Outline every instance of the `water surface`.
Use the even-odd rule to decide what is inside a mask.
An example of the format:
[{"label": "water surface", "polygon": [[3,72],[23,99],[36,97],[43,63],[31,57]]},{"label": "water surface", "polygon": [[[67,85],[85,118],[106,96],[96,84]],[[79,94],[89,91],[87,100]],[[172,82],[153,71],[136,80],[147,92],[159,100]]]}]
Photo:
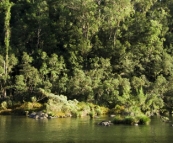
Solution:
[{"label": "water surface", "polygon": [[106,143],[147,143],[171,143],[173,136],[173,128],[170,123],[165,123],[161,121],[158,117],[154,117],[151,121],[150,125],[141,125],[137,126],[123,125],[114,125],[107,127],[97,125],[97,123],[105,119],[111,120],[111,118],[105,117],[100,117],[92,120],[88,117],[80,118],[60,118],[48,120],[37,120],[25,117],[17,116],[0,116],[0,143],[30,142],[34,142],[67,143]]}]

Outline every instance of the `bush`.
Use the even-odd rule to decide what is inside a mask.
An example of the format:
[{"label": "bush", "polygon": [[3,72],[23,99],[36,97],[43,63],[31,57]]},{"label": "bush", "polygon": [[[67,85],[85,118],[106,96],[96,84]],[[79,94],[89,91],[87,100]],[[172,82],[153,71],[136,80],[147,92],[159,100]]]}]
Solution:
[{"label": "bush", "polygon": [[73,117],[79,117],[80,115],[78,111],[76,110],[72,110],[71,113]]},{"label": "bush", "polygon": [[36,102],[37,100],[36,96],[32,96],[31,98],[31,102]]},{"label": "bush", "polygon": [[145,125],[149,124],[151,120],[148,116],[144,115],[139,116],[137,117],[139,121],[139,124],[145,124]]},{"label": "bush", "polygon": [[118,116],[114,117],[114,118],[112,122],[115,124],[124,124],[124,120],[123,117],[119,116]]},{"label": "bush", "polygon": [[17,114],[21,115],[25,114],[25,111],[37,111],[43,109],[43,105],[37,102],[33,103],[29,102],[26,102],[21,105],[16,107],[13,111],[16,115]]},{"label": "bush", "polygon": [[128,116],[124,118],[124,123],[127,124],[132,125],[138,123],[138,119],[134,117],[130,116]]},{"label": "bush", "polygon": [[101,114],[108,114],[110,110],[109,109],[109,108],[101,106],[100,108],[101,112]]},{"label": "bush", "polygon": [[115,108],[112,109],[113,114],[122,114],[123,113],[125,109],[124,106],[116,105]]},{"label": "bush", "polygon": [[92,110],[89,114],[90,118],[95,118],[93,117],[97,115],[96,114],[94,110]]},{"label": "bush", "polygon": [[0,104],[0,109],[4,110],[7,109],[7,103],[8,102],[4,101]]},{"label": "bush", "polygon": [[138,124],[149,124],[150,122],[150,118],[148,116],[142,115],[140,116],[127,116],[125,117],[117,116],[113,119],[113,123],[116,124],[127,124],[131,125]]},{"label": "bush", "polygon": [[101,114],[102,116],[102,112],[100,108],[96,109],[95,108],[96,115],[100,116]]},{"label": "bush", "polygon": [[21,107],[23,110],[32,110],[33,108],[33,104],[30,102],[26,102],[22,104]]}]

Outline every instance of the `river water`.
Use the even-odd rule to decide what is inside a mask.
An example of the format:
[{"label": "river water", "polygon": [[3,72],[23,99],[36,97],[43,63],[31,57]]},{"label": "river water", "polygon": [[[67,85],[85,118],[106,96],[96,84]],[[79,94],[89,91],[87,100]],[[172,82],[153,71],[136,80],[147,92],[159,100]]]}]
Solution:
[{"label": "river water", "polygon": [[0,116],[0,143],[28,143],[26,142],[35,143],[39,142],[52,143],[171,143],[173,138],[173,128],[170,123],[166,123],[161,121],[158,117],[153,117],[151,121],[150,125],[141,125],[137,126],[125,125],[113,125],[108,127],[102,126],[97,125],[97,123],[105,119],[112,120],[111,118],[107,117],[100,117],[92,120],[88,117],[80,118],[60,118],[48,120],[37,120],[26,117],[16,116]]}]

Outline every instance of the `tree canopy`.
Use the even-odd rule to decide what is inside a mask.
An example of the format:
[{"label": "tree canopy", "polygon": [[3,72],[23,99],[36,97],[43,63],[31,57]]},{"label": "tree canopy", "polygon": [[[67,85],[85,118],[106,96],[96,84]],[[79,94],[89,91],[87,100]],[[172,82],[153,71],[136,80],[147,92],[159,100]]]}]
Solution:
[{"label": "tree canopy", "polygon": [[76,99],[80,101],[90,102],[109,107],[115,107],[116,105],[137,106],[141,106],[143,112],[148,112],[152,107],[151,113],[156,113],[160,108],[164,107],[172,110],[173,104],[172,94],[173,64],[173,1],[169,0],[69,0],[8,0],[2,0],[0,4],[0,95],[1,99],[10,98],[13,100],[30,100],[33,95],[39,100],[39,94],[38,89],[43,88],[46,92],[51,92],[57,95],[63,95],[70,99]]}]

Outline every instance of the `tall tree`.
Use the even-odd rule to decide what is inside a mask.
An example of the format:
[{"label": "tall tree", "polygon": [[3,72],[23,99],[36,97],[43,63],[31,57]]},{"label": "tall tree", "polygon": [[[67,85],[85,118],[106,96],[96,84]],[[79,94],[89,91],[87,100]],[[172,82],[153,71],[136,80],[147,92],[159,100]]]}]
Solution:
[{"label": "tall tree", "polygon": [[[10,24],[11,16],[11,8],[13,5],[13,3],[9,0],[5,1],[2,1],[1,3],[4,10],[4,49],[2,49],[2,55],[6,58],[2,58],[4,59],[3,65],[4,67],[3,78],[4,76],[3,80],[0,81],[3,82],[3,83],[5,87],[3,87],[3,92],[2,94],[5,99],[6,95],[6,90],[8,81],[10,78],[9,74],[11,71],[11,69],[9,63],[10,62],[9,57],[10,46],[11,30]],[[15,60],[13,64],[12,62],[12,66],[14,63],[14,65],[16,64]]]}]

